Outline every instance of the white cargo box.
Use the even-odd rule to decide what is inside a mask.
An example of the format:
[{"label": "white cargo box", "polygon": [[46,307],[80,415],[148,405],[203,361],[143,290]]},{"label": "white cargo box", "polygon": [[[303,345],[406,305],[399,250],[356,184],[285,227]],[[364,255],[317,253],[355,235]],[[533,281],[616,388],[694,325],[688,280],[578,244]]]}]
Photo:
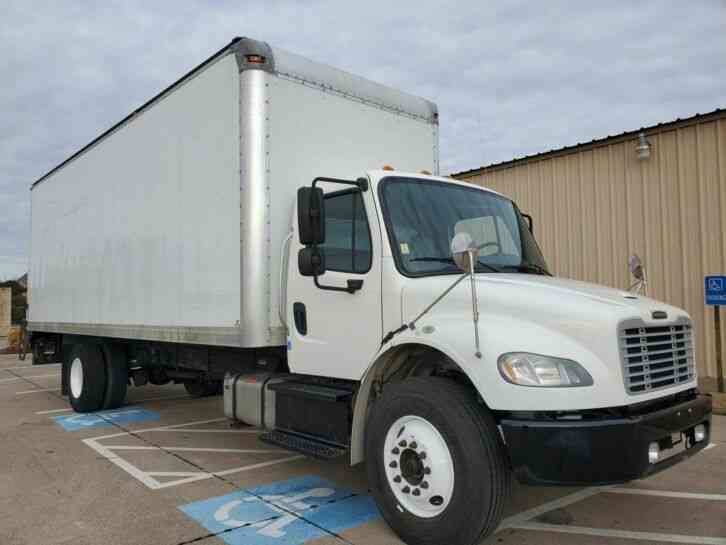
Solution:
[{"label": "white cargo box", "polygon": [[435,104],[247,38],[238,38],[33,184],[29,330],[226,346],[254,347],[284,345],[286,336],[278,315],[281,246],[290,228],[296,190],[318,176],[356,179],[367,170],[391,163],[401,170],[438,172],[438,124]]}]

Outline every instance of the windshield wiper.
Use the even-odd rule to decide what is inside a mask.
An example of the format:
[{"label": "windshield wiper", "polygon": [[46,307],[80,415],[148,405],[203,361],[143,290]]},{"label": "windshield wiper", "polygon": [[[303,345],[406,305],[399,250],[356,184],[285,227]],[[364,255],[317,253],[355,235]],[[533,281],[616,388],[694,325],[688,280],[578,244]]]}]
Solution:
[{"label": "windshield wiper", "polygon": [[[421,257],[417,258],[414,258],[409,261],[413,262],[417,261],[426,262],[435,262],[455,264],[455,263],[452,257]],[[488,270],[492,272],[501,272],[501,270],[493,266],[483,262],[477,260],[477,265],[484,267]]]},{"label": "windshield wiper", "polygon": [[534,273],[547,276],[554,276],[543,267],[534,263],[523,263],[519,265],[512,265],[511,267],[520,272],[530,273]]}]

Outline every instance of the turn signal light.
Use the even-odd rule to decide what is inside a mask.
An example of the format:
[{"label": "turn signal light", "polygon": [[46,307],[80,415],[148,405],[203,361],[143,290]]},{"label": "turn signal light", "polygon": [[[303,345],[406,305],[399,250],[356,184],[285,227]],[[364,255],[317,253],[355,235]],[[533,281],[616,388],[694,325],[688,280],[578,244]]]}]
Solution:
[{"label": "turn signal light", "polygon": [[395,170],[392,166],[388,165],[384,165],[382,168],[382,170],[387,171],[393,171]]}]

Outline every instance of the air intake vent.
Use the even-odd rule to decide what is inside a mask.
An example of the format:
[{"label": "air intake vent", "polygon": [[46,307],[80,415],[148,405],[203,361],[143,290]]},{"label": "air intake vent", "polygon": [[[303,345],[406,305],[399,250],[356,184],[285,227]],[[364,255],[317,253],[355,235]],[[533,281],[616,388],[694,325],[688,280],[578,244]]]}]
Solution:
[{"label": "air intake vent", "polygon": [[626,390],[631,394],[640,394],[688,382],[694,378],[694,350],[691,323],[684,320],[673,324],[658,326],[647,326],[638,319],[622,323],[619,333],[620,349]]}]

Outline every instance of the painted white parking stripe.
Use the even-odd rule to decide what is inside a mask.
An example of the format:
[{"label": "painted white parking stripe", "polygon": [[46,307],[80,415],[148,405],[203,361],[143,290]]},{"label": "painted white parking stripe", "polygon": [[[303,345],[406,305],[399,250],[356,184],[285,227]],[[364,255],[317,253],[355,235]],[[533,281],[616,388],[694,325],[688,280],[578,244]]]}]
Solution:
[{"label": "painted white parking stripe", "polygon": [[[143,403],[148,401],[165,400],[174,400],[193,399],[197,399],[187,395],[181,396],[162,396],[149,398],[145,398],[137,400],[133,400],[128,403],[135,405]],[[63,412],[69,412],[73,410],[72,408],[68,407],[67,408],[46,410],[40,411],[35,412],[36,415],[41,415],[58,413]]]},{"label": "painted white parking stripe", "polygon": [[152,450],[177,451],[184,452],[204,452],[227,453],[245,453],[268,454],[274,454],[284,452],[280,449],[274,450],[250,449],[218,448],[190,447],[164,446],[163,447],[150,445],[146,446],[133,445],[133,446],[122,445],[118,446],[108,446],[107,448],[114,450],[137,450],[141,451]]},{"label": "painted white parking stripe", "polygon": [[271,466],[286,463],[305,458],[305,455],[296,455],[265,462],[249,465],[211,473],[200,473],[194,477],[190,477],[181,481],[174,481],[161,483],[154,488],[158,489],[165,488],[189,482],[224,476],[236,473],[244,472]]},{"label": "painted white parking stripe", "polygon": [[726,501],[726,494],[716,494],[694,493],[671,491],[666,491],[632,488],[612,488],[606,492],[612,493],[623,494],[641,495],[667,497],[689,499],[720,501]]},{"label": "painted white parking stripe", "polygon": [[38,415],[42,415],[58,413],[63,412],[68,412],[74,410],[71,408],[64,408],[60,409],[54,409],[50,410],[38,411],[34,414]]},{"label": "painted white parking stripe", "polygon": [[3,371],[18,370],[35,368],[44,367],[50,367],[59,366],[62,364],[59,363],[55,364],[45,364],[41,366],[28,365],[9,367],[0,367],[0,371]]},{"label": "painted white parking stripe", "polygon": [[[225,418],[218,418],[209,420],[198,421],[111,434],[82,440],[85,444],[110,461],[130,474],[149,488],[155,490],[222,476],[268,467],[305,458],[304,454],[285,456],[264,462],[251,464],[215,472],[196,471],[184,472],[166,472],[144,471],[122,458],[117,451],[175,451],[232,453],[251,454],[272,454],[281,455],[287,452],[280,449],[273,450],[267,449],[228,449],[214,448],[143,445],[104,445],[100,441],[113,438],[134,436],[144,433],[165,432],[187,433],[191,432],[214,433],[260,433],[259,429],[254,428],[236,429],[193,429],[188,426],[201,425],[229,421]],[[177,477],[168,481],[160,481],[159,478]]]},{"label": "painted white parking stripe", "polygon": [[726,538],[702,536],[635,531],[593,528],[565,525],[560,525],[530,522],[521,522],[509,527],[526,530],[537,530],[562,533],[601,537],[642,540],[661,542],[683,543],[703,545],[726,545]]},{"label": "painted white parking stripe", "polygon": [[23,381],[27,379],[47,378],[50,377],[61,378],[57,373],[55,374],[38,375],[26,376],[16,377],[10,378],[0,379],[0,384],[9,383],[13,383]]},{"label": "painted white parking stripe", "polygon": [[58,392],[61,390],[58,388],[50,388],[46,389],[37,389],[24,391],[16,392],[15,395],[24,395],[43,392]]}]

